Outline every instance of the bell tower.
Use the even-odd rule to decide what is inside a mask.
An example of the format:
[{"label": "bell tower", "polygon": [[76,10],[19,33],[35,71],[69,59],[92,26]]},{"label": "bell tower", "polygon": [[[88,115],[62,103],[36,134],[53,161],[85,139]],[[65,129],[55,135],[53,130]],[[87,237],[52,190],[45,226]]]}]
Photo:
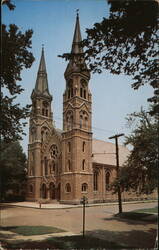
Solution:
[{"label": "bell tower", "polygon": [[92,164],[91,160],[92,150],[92,137],[91,118],[92,114],[91,105],[91,94],[89,89],[89,85],[90,75],[83,57],[83,50],[80,45],[81,40],[82,42],[80,27],[79,16],[77,12],[75,28],[72,45],[71,54],[72,56],[67,66],[66,70],[64,74],[66,82],[66,88],[63,97],[63,133],[62,150],[63,154],[62,159],[62,173],[61,178],[63,186],[61,201],[66,202],[77,204],[79,203],[81,198],[85,195],[90,202],[92,199],[92,193],[93,189],[92,184]]},{"label": "bell tower", "polygon": [[29,134],[28,157],[28,171],[27,194],[27,200],[37,201],[40,197],[40,185],[43,173],[42,153],[41,150],[42,143],[48,138],[51,132],[53,119],[52,114],[51,107],[52,97],[49,92],[47,76],[45,60],[44,53],[44,48],[42,48],[41,58],[37,75],[36,83],[31,95],[32,104],[32,108],[30,116],[29,127]]}]

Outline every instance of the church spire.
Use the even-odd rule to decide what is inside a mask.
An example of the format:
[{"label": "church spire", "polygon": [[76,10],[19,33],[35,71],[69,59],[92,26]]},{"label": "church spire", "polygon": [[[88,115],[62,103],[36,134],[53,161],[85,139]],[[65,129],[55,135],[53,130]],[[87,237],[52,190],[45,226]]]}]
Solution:
[{"label": "church spire", "polygon": [[72,56],[72,57],[69,62],[65,71],[65,78],[72,73],[76,73],[81,72],[81,68],[83,70],[83,74],[84,74],[88,77],[90,77],[90,75],[87,68],[86,64],[83,57],[83,48],[81,46],[82,37],[81,36],[80,25],[79,16],[78,12],[77,12],[75,28],[74,33],[73,39],[71,52]]},{"label": "church spire", "polygon": [[80,28],[79,15],[77,11],[76,22],[74,34],[72,45],[72,48],[71,53],[77,54],[79,53],[83,53],[83,49],[81,48],[80,43],[82,41]]},{"label": "church spire", "polygon": [[52,100],[52,97],[49,92],[48,83],[46,67],[45,60],[44,52],[44,48],[42,45],[42,49],[40,62],[38,71],[37,76],[35,87],[32,94],[32,98],[34,96],[44,96],[50,99],[51,98]]}]

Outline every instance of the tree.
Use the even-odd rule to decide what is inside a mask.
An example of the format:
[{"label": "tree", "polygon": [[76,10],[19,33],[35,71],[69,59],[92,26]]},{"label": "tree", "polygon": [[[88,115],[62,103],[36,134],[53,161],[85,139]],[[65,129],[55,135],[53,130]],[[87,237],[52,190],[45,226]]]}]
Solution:
[{"label": "tree", "polygon": [[138,193],[143,193],[148,194],[152,192],[157,187],[158,183],[158,169],[157,171],[159,161],[158,154],[159,150],[158,139],[158,121],[157,117],[153,117],[147,112],[141,108],[141,112],[135,112],[129,115],[127,119],[129,126],[133,128],[131,135],[127,136],[125,144],[127,145],[131,145],[132,149],[128,158],[123,168],[121,168],[119,182],[122,187],[125,191],[130,190],[134,191]]},{"label": "tree", "polygon": [[10,10],[14,10],[15,6],[12,2],[11,0],[1,0],[1,4],[3,5],[7,5],[7,6]]},{"label": "tree", "polygon": [[12,191],[13,193],[18,192],[18,189],[21,188],[22,184],[24,184],[26,177],[26,156],[22,149],[22,148],[19,143],[20,142],[13,142],[9,144],[2,140],[1,145],[0,159],[0,163],[1,169],[0,167],[1,185],[1,200],[5,200],[7,197],[7,193],[8,191]]},{"label": "tree", "polygon": [[[101,73],[103,70],[107,70],[114,74],[121,74],[123,73],[132,77],[133,82],[132,87],[136,89],[145,84],[150,84],[154,89],[154,96],[147,100],[154,103],[152,113],[159,112],[159,104],[158,106],[159,98],[159,82],[157,81],[158,75],[158,66],[157,62],[158,48],[158,39],[157,32],[158,24],[157,20],[158,14],[158,4],[157,0],[151,0],[147,1],[143,0],[120,0],[116,1],[112,0],[107,0],[110,7],[110,13],[109,18],[105,18],[99,23],[95,23],[92,29],[86,29],[87,38],[82,41],[81,47],[85,47],[85,51],[84,55],[85,59],[88,63],[89,69],[93,72]],[[67,60],[73,57],[74,55],[66,53],[61,56]]]},{"label": "tree", "polygon": [[[136,89],[145,84],[150,84],[154,89],[154,96],[148,100],[157,104],[159,100],[159,93],[158,89],[159,85],[157,81],[158,76],[158,67],[157,60],[158,50],[157,39],[158,41],[157,30],[158,4],[156,0],[151,0],[147,1],[141,0],[120,0],[116,1],[112,0],[108,0],[110,7],[110,13],[109,18],[103,18],[102,23],[95,23],[92,29],[86,29],[87,37],[83,42],[83,44],[86,48],[85,57],[89,61],[90,71],[101,73],[104,68],[114,74],[119,74],[123,73],[132,77],[133,81],[132,87]],[[158,111],[159,105],[155,106],[153,104],[154,111]]]},{"label": "tree", "polygon": [[21,71],[25,68],[30,68],[34,60],[34,58],[32,54],[29,50],[32,44],[31,40],[33,32],[32,30],[28,30],[25,32],[23,34],[15,24],[10,24],[8,28],[3,24],[1,28],[2,30],[2,35],[1,66],[2,64],[1,71],[1,103],[0,107],[1,119],[0,129],[1,135],[3,140],[9,141],[21,139],[21,135],[23,134],[23,126],[27,123],[21,123],[21,118],[26,119],[29,113],[29,106],[21,107],[20,104],[15,103],[17,95],[23,92],[23,88],[17,82],[22,80],[21,75]]}]

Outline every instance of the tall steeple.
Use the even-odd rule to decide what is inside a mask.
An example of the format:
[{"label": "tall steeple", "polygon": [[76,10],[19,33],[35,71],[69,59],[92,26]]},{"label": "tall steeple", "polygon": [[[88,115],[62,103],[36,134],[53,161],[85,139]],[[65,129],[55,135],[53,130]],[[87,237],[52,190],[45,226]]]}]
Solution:
[{"label": "tall steeple", "polygon": [[80,45],[81,40],[82,42],[80,27],[79,16],[77,12],[76,21],[76,22],[74,34],[72,45],[72,48],[71,53],[77,54],[82,53],[83,53],[83,50],[81,46]]},{"label": "tall steeple", "polygon": [[46,67],[45,60],[44,52],[44,48],[42,46],[42,50],[40,62],[38,71],[37,76],[35,87],[32,93],[32,98],[36,96],[43,96],[49,99],[52,99],[52,97],[49,92],[48,83]]},{"label": "tall steeple", "polygon": [[69,62],[68,64],[64,75],[66,79],[69,74],[74,73],[81,72],[81,68],[82,69],[84,74],[88,77],[90,77],[90,75],[83,57],[83,48],[81,46],[81,42],[82,40],[80,26],[79,15],[77,12],[75,28],[74,33],[72,44],[72,48],[71,51],[72,57]]},{"label": "tall steeple", "polygon": [[73,39],[71,52],[72,56],[65,71],[66,87],[63,97],[63,124],[62,157],[62,171],[61,182],[70,186],[71,193],[63,192],[61,198],[63,201],[67,200],[71,200],[75,204],[79,202],[78,197],[82,197],[84,191],[88,198],[92,199],[91,195],[93,188],[92,183],[92,170],[91,166],[92,144],[91,119],[92,114],[91,107],[91,94],[89,90],[89,84],[90,74],[86,66],[83,56],[83,50],[80,45],[82,40],[81,36],[79,18],[77,13],[76,20],[75,29]]}]

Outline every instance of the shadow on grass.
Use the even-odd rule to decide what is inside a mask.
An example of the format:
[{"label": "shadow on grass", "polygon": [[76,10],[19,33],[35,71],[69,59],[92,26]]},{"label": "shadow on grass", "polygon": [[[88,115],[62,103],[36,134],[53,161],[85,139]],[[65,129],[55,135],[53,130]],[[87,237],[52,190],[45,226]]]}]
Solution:
[{"label": "shadow on grass", "polygon": [[153,224],[157,223],[157,215],[144,213],[130,212],[122,212],[124,213],[114,215],[114,216],[107,218],[102,218],[107,221],[113,221],[111,220],[115,221],[114,220],[126,223],[130,225],[143,225],[150,224],[154,223]]},{"label": "shadow on grass", "polygon": [[76,236],[72,236],[58,237],[51,237],[46,240],[42,241],[22,241],[18,241],[10,243],[11,242],[4,242],[3,240],[3,243],[7,249],[20,249],[18,248],[25,249],[48,249],[46,248],[53,249],[101,249],[123,249],[123,245],[121,244],[116,244],[116,243],[86,235],[84,238],[80,235]]},{"label": "shadow on grass", "polygon": [[10,231],[14,233],[15,233],[25,236],[40,235],[52,233],[56,233],[65,232],[64,230],[54,227],[48,226],[42,226],[38,225],[40,226],[22,226],[6,227],[1,227],[1,230]]},{"label": "shadow on grass", "polygon": [[5,244],[6,249],[48,249],[46,248],[53,249],[146,249],[153,248],[155,243],[156,235],[156,230],[152,229],[145,232],[140,230],[124,231],[113,231],[103,230],[87,231],[84,239],[81,235],[60,237],[55,237],[51,236],[51,237],[42,241],[14,241],[10,242],[6,240],[3,240],[3,244]]},{"label": "shadow on grass", "polygon": [[147,249],[152,248],[154,247],[157,233],[157,230],[153,229],[151,229],[147,231],[136,230],[126,231],[115,231],[103,230],[87,231],[87,235],[96,237],[97,238],[104,239],[108,241],[112,241],[116,243],[117,244],[119,244],[123,245],[124,249],[128,248],[133,249]]}]

